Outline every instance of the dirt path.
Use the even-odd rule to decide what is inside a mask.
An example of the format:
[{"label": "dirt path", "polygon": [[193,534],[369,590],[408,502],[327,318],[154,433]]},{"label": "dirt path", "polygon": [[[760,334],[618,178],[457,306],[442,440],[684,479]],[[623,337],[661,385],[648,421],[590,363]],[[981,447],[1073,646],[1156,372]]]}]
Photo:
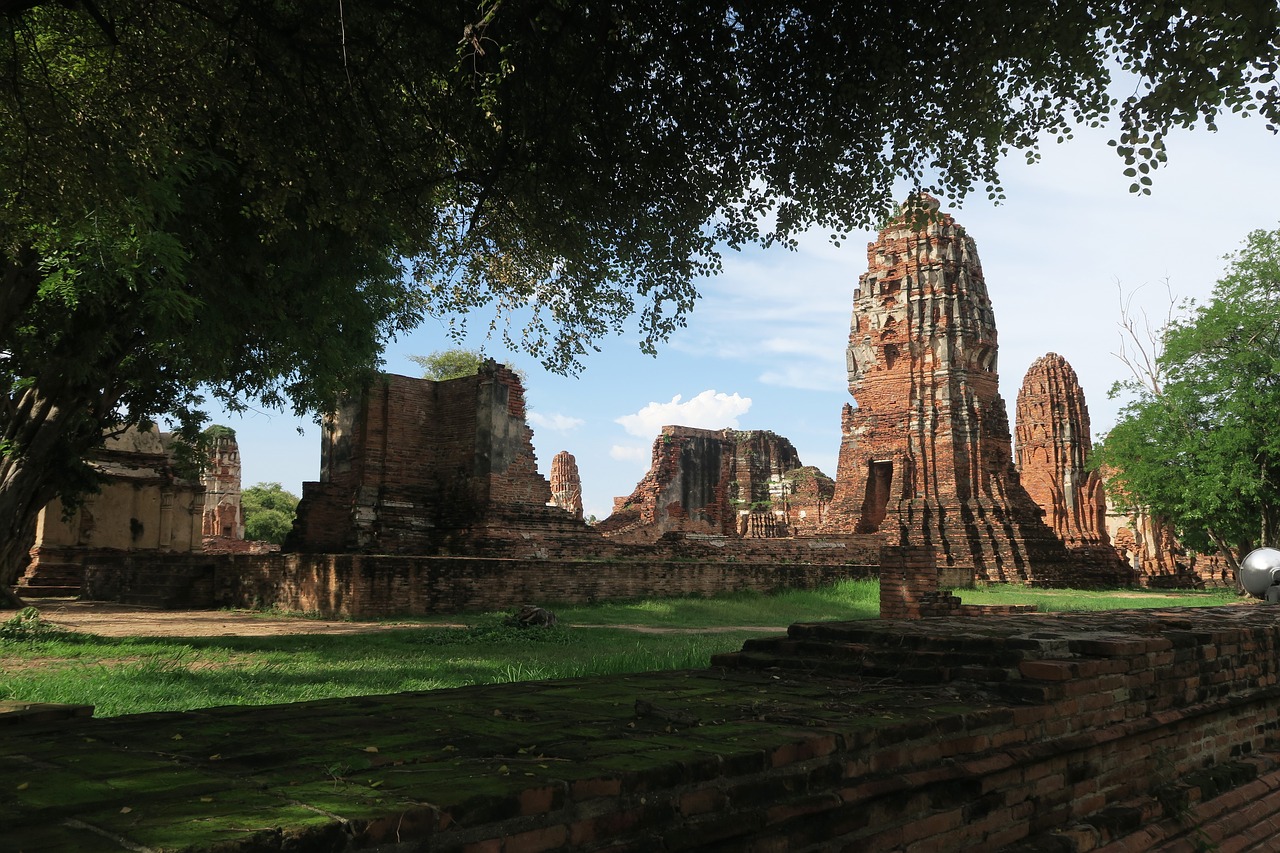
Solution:
[{"label": "dirt path", "polygon": [[[41,618],[56,626],[72,631],[111,637],[134,636],[178,637],[243,636],[270,636],[308,634],[356,634],[417,627],[466,627],[459,623],[429,623],[402,621],[350,621],[274,616],[246,611],[176,611],[110,603],[64,599],[49,599],[33,602],[39,607]],[[786,626],[742,626],[699,628],[665,628],[637,625],[620,624],[576,627],[611,627],[646,633],[716,633],[742,630],[766,633],[784,631]]]}]

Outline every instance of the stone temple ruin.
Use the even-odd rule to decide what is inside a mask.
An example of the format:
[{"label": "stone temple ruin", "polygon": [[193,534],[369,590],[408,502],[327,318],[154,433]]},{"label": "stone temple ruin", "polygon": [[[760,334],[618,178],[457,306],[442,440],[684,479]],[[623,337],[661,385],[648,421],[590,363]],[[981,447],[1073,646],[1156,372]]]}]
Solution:
[{"label": "stone temple ruin", "polygon": [[[167,583],[166,606],[265,605],[359,616],[497,609],[532,600],[564,602],[818,585],[861,574],[881,578],[881,621],[793,624],[785,635],[748,640],[741,651],[714,656],[711,668],[362,697],[262,708],[232,707],[104,720],[58,720],[82,708],[22,709],[36,722],[0,744],[0,783],[15,799],[9,837],[36,849],[52,833],[83,850],[107,837],[139,850],[190,839],[193,849],[413,849],[1036,850],[1271,849],[1280,801],[1280,630],[1263,607],[1234,607],[1053,615],[966,606],[946,589],[978,580],[1081,584],[1125,582],[1133,577],[1111,546],[1096,476],[1084,466],[1090,426],[1082,392],[1067,362],[1051,353],[1031,367],[1018,398],[1018,466],[997,382],[995,325],[972,241],[949,216],[935,216],[920,230],[900,219],[881,232],[855,298],[849,350],[850,388],[836,482],[802,465],[792,444],[774,433],[665,427],[654,446],[652,470],[598,527],[583,522],[578,466],[566,451],[553,460],[550,482],[538,473],[519,377],[491,361],[477,375],[439,382],[389,376],[346,403],[324,431],[320,481],[307,484],[288,555],[117,552],[84,559],[88,596],[130,601]],[[200,512],[191,511],[191,538],[200,535]],[[176,760],[185,785],[172,787]]]},{"label": "stone temple ruin", "polygon": [[1033,500],[1047,512],[1046,521],[1066,544],[1108,544],[1109,540],[1105,525],[1105,495],[1101,475],[1085,467],[1091,439],[1089,412],[1075,372],[1062,356],[1050,353],[1034,362],[1028,370],[1018,395],[1016,412],[1017,458],[1022,483]]},{"label": "stone temple ruin", "polygon": [[651,469],[629,497],[615,499],[614,512],[597,527],[605,536],[618,541],[650,541],[671,533],[707,534],[741,538],[778,538],[815,533],[823,518],[833,490],[832,481],[815,468],[803,466],[793,445],[785,438],[769,431],[709,430],[667,425],[653,444]]},{"label": "stone temple ruin", "polygon": [[550,474],[550,482],[552,493],[552,503],[581,521],[584,517],[581,481],[576,460],[568,451],[560,451],[552,460]]},{"label": "stone temple ruin", "polygon": [[849,387],[858,407],[846,404],[842,418],[842,442],[833,501],[822,530],[871,533],[885,529],[896,531],[904,544],[933,547],[959,586],[969,579],[1000,582],[1122,584],[1132,576],[1113,554],[1098,554],[1094,560],[1066,550],[1062,540],[1043,522],[1043,511],[1022,486],[1013,462],[1007,411],[998,390],[996,326],[974,241],[948,214],[939,214],[936,200],[925,198],[923,211],[908,211],[887,226],[868,248],[869,267],[856,289],[847,358]]},{"label": "stone temple ruin", "polygon": [[[882,546],[923,548],[934,552],[944,590],[985,582],[1114,587],[1143,579],[1154,564],[1134,558],[1133,535],[1108,538],[1116,519],[1102,515],[1101,483],[1085,466],[1090,426],[1083,394],[1066,360],[1051,354],[1032,365],[1019,396],[1017,465],[1006,407],[998,389],[996,326],[974,240],[927,196],[920,211],[906,207],[868,247],[868,268],[855,291],[847,355],[849,388],[855,403],[844,405],[836,480],[803,463],[789,440],[773,432],[664,427],[654,443],[651,470],[606,520],[589,526],[582,518],[581,478],[572,455],[563,451],[552,460],[550,481],[538,471],[520,377],[500,364],[486,363],[477,375],[439,382],[386,375],[330,416],[322,435],[320,480],[305,484],[298,517],[282,555],[219,561],[216,554],[192,554],[188,570],[205,578],[198,584],[174,580],[164,600],[189,605],[251,603],[365,614],[501,607],[533,597],[560,601],[825,583],[837,576],[877,574]],[[120,552],[91,561],[92,588],[114,596],[153,582],[118,580],[147,561],[140,552]],[[205,533],[234,529],[237,518],[218,496],[206,510]],[[218,473],[238,472],[238,458],[225,450],[216,460],[209,495],[229,494]],[[1230,582],[1227,573],[1170,573],[1155,565],[1161,576],[1194,584]]]}]

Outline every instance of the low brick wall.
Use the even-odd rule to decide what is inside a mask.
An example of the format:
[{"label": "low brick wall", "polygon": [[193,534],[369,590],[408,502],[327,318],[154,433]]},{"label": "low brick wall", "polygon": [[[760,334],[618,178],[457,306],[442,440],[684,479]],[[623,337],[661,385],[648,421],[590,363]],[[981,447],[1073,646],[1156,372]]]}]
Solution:
[{"label": "low brick wall", "polygon": [[750,590],[764,592],[829,585],[844,578],[875,577],[877,566],[870,564],[704,560],[616,560],[572,561],[454,557],[274,554],[270,555],[192,555],[179,558],[121,555],[87,562],[83,598],[182,609],[222,607],[270,607],[354,617],[373,617],[508,609],[528,603],[551,604],[633,599],[652,596],[708,596],[729,591]]}]

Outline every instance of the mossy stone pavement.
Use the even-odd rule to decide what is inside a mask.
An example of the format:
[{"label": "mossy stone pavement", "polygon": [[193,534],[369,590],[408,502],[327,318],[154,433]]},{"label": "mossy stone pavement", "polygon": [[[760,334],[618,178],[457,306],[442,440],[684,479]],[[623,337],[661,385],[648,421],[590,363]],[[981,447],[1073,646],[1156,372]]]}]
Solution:
[{"label": "mossy stone pavement", "polygon": [[714,669],[485,686],[259,707],[234,707],[101,719],[34,720],[6,727],[0,747],[0,850],[25,852],[102,850],[196,851],[327,850],[414,842],[408,849],[455,850],[499,830],[508,837],[548,825],[548,813],[587,815],[591,799],[642,796],[645,790],[729,775],[748,774],[844,748],[872,729],[964,713],[967,705],[912,703],[901,696],[795,677]]}]

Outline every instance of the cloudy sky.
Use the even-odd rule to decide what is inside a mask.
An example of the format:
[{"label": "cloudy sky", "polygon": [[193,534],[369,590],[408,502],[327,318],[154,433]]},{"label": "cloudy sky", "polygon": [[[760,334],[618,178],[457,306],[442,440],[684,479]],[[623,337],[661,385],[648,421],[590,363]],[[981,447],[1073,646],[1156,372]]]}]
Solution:
[{"label": "cloudy sky", "polygon": [[[1132,196],[1104,129],[1043,150],[1043,161],[1030,167],[1016,155],[1001,170],[1007,198],[998,207],[976,196],[958,208],[947,198],[941,201],[976,241],[998,326],[1000,388],[1011,413],[1026,368],[1047,351],[1062,354],[1076,369],[1088,401],[1095,435],[1113,424],[1120,402],[1107,399],[1108,388],[1126,372],[1117,357],[1121,293],[1157,320],[1167,312],[1169,298],[1205,298],[1225,267],[1223,256],[1238,249],[1249,230],[1280,228],[1280,141],[1258,120],[1222,120],[1216,133],[1197,129],[1168,139],[1169,163],[1157,173],[1152,196]],[[547,374],[534,360],[504,352],[498,343],[471,342],[525,370],[535,448],[544,474],[557,451],[568,450],[577,457],[587,514],[608,516],[615,496],[627,496],[648,468],[652,443],[662,425],[772,430],[792,440],[802,460],[834,476],[840,439],[840,409],[848,398],[843,367],[853,291],[866,266],[865,246],[876,235],[856,232],[837,249],[820,234],[806,236],[797,252],[779,248],[728,254],[722,275],[699,283],[702,296],[687,325],[652,359],[627,338],[607,339],[577,379]],[[238,432],[245,484],[277,481],[296,493],[319,472],[319,427],[286,414],[259,412],[243,416],[215,415]],[[441,324],[430,324],[388,345],[386,370],[417,376],[409,357],[450,346]]]}]

